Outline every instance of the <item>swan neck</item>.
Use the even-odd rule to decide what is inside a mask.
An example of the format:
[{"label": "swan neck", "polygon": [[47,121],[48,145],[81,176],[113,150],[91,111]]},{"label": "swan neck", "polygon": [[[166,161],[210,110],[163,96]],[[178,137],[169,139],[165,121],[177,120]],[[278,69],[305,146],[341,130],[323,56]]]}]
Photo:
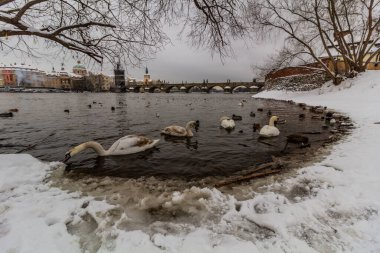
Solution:
[{"label": "swan neck", "polygon": [[275,119],[274,118],[270,118],[269,125],[270,126],[274,126],[274,123]]},{"label": "swan neck", "polygon": [[84,149],[90,148],[94,150],[99,156],[104,156],[108,155],[108,150],[106,151],[102,146],[102,145],[97,142],[93,141],[88,142],[84,143],[85,148]]},{"label": "swan neck", "polygon": [[190,128],[186,128],[187,134],[187,136],[193,136],[193,134]]}]

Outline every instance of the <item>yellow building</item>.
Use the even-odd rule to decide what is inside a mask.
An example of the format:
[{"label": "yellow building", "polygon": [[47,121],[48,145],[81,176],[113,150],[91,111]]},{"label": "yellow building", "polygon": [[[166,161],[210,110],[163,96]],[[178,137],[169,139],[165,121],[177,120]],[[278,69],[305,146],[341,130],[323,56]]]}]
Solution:
[{"label": "yellow building", "polygon": [[46,78],[45,86],[46,88],[61,89],[61,80],[59,74],[56,72],[55,71],[53,67],[53,71],[51,73],[47,73]]},{"label": "yellow building", "polygon": [[[371,59],[366,68],[368,70],[380,70],[380,54],[377,54]],[[344,73],[346,68],[344,60],[342,56],[337,56],[333,57],[337,60],[337,65],[338,73],[342,74],[343,73]],[[323,58],[327,61],[327,65],[330,70],[330,71],[334,72],[334,65],[330,58]],[[371,57],[373,53],[368,53],[368,54],[364,56],[364,62],[365,62]]]}]

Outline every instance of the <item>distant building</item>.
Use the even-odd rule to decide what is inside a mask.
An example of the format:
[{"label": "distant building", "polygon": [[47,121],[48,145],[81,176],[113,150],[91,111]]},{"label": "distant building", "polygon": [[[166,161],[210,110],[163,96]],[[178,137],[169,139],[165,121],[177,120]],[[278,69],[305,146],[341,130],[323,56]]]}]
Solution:
[{"label": "distant building", "polygon": [[126,91],[125,78],[125,70],[121,68],[121,66],[120,62],[118,62],[116,68],[115,70],[114,68],[114,76],[115,88],[119,91],[124,92]]},{"label": "distant building", "polygon": [[74,66],[72,70],[74,74],[81,76],[86,76],[88,75],[86,67],[83,65],[82,65],[80,61],[77,61],[77,65]]},{"label": "distant building", "polygon": [[101,74],[102,76],[102,80],[101,91],[110,91],[112,89],[114,82],[114,77],[109,76],[102,74]]},{"label": "distant building", "polygon": [[46,72],[31,67],[24,64],[19,65],[15,64],[8,66],[0,66],[0,70],[2,73],[3,85],[11,87],[44,87],[45,82],[46,78]]},{"label": "distant building", "polygon": [[52,72],[46,73],[45,87],[49,88],[60,89],[61,89],[60,80],[59,74],[55,71],[55,70],[53,66]]},{"label": "distant building", "polygon": [[4,87],[4,81],[2,71],[0,71],[0,88]]}]

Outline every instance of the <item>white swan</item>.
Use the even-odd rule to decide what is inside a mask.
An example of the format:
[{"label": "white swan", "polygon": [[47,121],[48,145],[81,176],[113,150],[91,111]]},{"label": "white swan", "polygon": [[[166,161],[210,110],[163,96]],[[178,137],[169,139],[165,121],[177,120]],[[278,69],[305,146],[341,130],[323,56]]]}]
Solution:
[{"label": "white swan", "polygon": [[107,150],[104,149],[100,143],[93,141],[86,142],[79,145],[71,149],[65,154],[65,158],[63,162],[65,162],[73,156],[86,149],[90,148],[94,150],[100,156],[120,155],[124,155],[136,153],[149,149],[155,146],[159,141],[159,139],[153,140],[143,136],[132,135],[128,135],[123,137],[118,140]]},{"label": "white swan", "polygon": [[269,121],[269,125],[264,125],[266,126],[262,127],[259,133],[260,136],[263,137],[271,137],[278,136],[280,133],[279,129],[274,126],[274,122],[278,120],[278,117],[276,116],[272,116]]},{"label": "white swan", "polygon": [[195,128],[197,124],[196,121],[189,121],[186,125],[186,127],[185,128],[180,126],[174,125],[169,126],[164,128],[161,132],[163,134],[178,137],[192,137],[193,135],[191,128]]},{"label": "white swan", "polygon": [[231,119],[231,118],[224,116],[220,118],[220,123],[222,128],[229,130],[233,129],[234,127],[235,129],[235,124],[234,120]]}]

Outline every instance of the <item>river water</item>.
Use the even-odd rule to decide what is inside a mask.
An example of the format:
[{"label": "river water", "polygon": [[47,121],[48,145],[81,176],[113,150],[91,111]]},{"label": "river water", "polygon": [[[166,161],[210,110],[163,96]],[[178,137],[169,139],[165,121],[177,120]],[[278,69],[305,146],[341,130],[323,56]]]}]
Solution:
[{"label": "river water", "polygon": [[[14,113],[14,118],[0,118],[0,153],[14,153],[33,145],[31,149],[25,152],[45,161],[58,161],[63,159],[66,152],[75,145],[91,140],[95,140],[107,148],[120,137],[130,134],[143,134],[154,139],[162,138],[157,147],[146,152],[124,156],[97,157],[95,153],[88,150],[72,158],[67,168],[74,173],[96,176],[109,176],[125,178],[136,178],[154,176],[158,178],[196,178],[210,176],[229,176],[250,166],[267,161],[273,155],[278,155],[284,146],[287,135],[302,132],[322,131],[323,135],[310,135],[311,142],[323,139],[328,134],[328,130],[322,130],[323,121],[312,119],[305,110],[296,105],[278,101],[253,99],[249,93],[228,94],[176,93],[165,94],[135,93],[120,94],[112,93],[80,93],[46,94],[0,93],[0,113],[12,108],[18,108],[20,112]],[[268,124],[267,110],[286,120],[286,124],[278,125],[281,136],[265,140],[266,144],[258,141],[258,131],[254,132],[252,128],[253,123]],[[192,139],[165,139],[160,134],[160,130],[167,126],[175,124],[184,126],[189,120],[200,120],[200,126]],[[219,128],[219,117],[233,114],[242,116],[243,121],[236,121],[236,129],[231,132]],[[299,119],[300,112],[308,115],[303,121]],[[247,101],[242,107],[238,105],[243,99]],[[115,112],[110,111],[112,106],[116,107]],[[264,112],[258,112],[257,108],[263,108]],[[254,112],[257,116],[251,117],[250,112]],[[63,111],[69,109],[69,113]]]}]

